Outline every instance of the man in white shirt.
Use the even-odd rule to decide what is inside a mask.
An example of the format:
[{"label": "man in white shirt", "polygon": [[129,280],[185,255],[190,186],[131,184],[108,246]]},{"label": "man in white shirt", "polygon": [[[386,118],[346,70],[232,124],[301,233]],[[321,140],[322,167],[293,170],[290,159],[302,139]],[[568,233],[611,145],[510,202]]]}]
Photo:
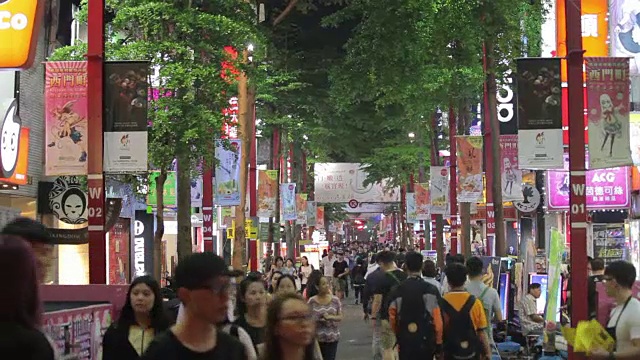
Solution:
[{"label": "man in white shirt", "polygon": [[324,257],[321,262],[321,266],[323,269],[323,275],[328,278],[328,280],[332,281],[333,275],[334,270],[333,265],[336,260],[336,258],[334,255],[332,250],[328,250],[328,256]]},{"label": "man in white shirt", "polygon": [[544,320],[543,316],[537,312],[537,299],[539,299],[541,295],[541,284],[537,283],[531,283],[528,288],[528,293],[525,295],[517,306],[518,313],[523,334],[525,335],[536,334],[542,334],[543,330]]},{"label": "man in white shirt", "polygon": [[605,284],[605,288],[608,296],[615,299],[616,306],[611,312],[607,326],[607,331],[616,339],[616,344],[615,351],[609,352],[601,349],[594,351],[591,355],[592,359],[640,359],[640,301],[633,297],[632,290],[636,277],[636,269],[631,263],[624,261],[616,261],[609,264],[606,268],[602,282]]}]

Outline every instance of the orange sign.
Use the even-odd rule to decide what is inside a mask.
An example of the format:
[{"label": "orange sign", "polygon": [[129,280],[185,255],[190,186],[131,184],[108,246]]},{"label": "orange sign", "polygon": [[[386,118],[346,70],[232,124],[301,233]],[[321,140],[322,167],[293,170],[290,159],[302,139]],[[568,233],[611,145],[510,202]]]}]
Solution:
[{"label": "orange sign", "polygon": [[37,43],[38,33],[43,15],[45,1],[39,0],[0,0],[0,69],[21,69],[30,67],[33,61],[34,56]]},{"label": "orange sign", "polygon": [[[608,12],[608,0],[582,0],[582,41],[585,52],[584,56],[588,57],[609,56],[608,31],[609,24],[607,20]],[[557,48],[556,56],[563,57],[567,56],[566,35],[566,25],[565,2],[572,2],[569,0],[557,0],[556,12]],[[562,81],[567,82],[566,62],[562,61]]]},{"label": "orange sign", "polygon": [[18,150],[17,162],[15,166],[15,169],[12,174],[9,178],[0,178],[0,183],[6,183],[14,185],[26,185],[28,182],[27,171],[28,173],[28,163],[29,143],[29,139],[30,129],[26,128],[20,128],[20,136]]}]

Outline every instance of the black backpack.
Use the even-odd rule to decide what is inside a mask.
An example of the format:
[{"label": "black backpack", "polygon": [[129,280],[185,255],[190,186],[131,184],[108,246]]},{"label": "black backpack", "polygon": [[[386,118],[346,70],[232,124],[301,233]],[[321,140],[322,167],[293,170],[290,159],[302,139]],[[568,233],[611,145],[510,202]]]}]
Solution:
[{"label": "black backpack", "polygon": [[468,299],[460,311],[456,311],[446,300],[442,300],[440,306],[443,313],[447,315],[449,322],[445,323],[444,336],[444,344],[443,349],[448,359],[479,359],[482,353],[481,348],[481,343],[472,321],[470,312],[476,300],[475,296],[470,295]]},{"label": "black backpack", "polygon": [[[400,303],[400,310],[397,317],[396,324],[396,338],[399,349],[399,360],[419,359],[429,359],[433,358],[436,348],[435,327],[432,315],[426,308],[424,300],[424,295],[430,293],[429,289],[431,286],[419,278],[413,277],[402,282],[396,289],[397,298],[401,299]],[[439,295],[435,286],[432,292],[438,302]]]}]

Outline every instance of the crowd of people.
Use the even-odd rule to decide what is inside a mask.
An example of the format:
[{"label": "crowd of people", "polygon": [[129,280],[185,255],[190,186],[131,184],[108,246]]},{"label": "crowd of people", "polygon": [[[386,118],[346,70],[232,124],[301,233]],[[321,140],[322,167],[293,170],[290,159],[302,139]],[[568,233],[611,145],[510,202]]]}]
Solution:
[{"label": "crowd of people", "polygon": [[[445,269],[441,274],[435,263],[418,252],[375,248],[364,244],[342,245],[324,253],[319,270],[314,268],[303,256],[299,266],[291,259],[274,258],[263,272],[245,274],[229,268],[222,258],[212,253],[196,253],[181,259],[173,273],[172,284],[178,304],[177,311],[168,306],[157,280],[147,275],[133,278],[118,318],[105,332],[102,343],[103,360],[225,359],[234,360],[339,360],[340,325],[344,317],[343,304],[351,288],[354,292],[356,304],[361,304],[365,319],[372,328],[372,358],[376,360],[443,359],[490,359],[495,348],[493,327],[504,320],[497,291],[483,282],[483,261],[477,257],[448,256]],[[0,232],[0,271],[16,276],[5,276],[5,291],[0,294],[0,351],[3,359],[24,359],[43,360],[58,359],[54,346],[41,330],[42,303],[38,295],[42,271],[52,244],[42,223],[19,218]],[[631,295],[637,271],[630,263],[618,261],[610,264],[596,275],[616,303],[607,330],[616,340],[616,349],[597,349],[590,356],[596,359],[640,359],[640,301]],[[525,334],[540,333],[545,321],[535,308],[536,299],[540,296],[540,285],[533,283],[517,308]],[[593,269],[601,266],[597,259],[592,261]]]}]

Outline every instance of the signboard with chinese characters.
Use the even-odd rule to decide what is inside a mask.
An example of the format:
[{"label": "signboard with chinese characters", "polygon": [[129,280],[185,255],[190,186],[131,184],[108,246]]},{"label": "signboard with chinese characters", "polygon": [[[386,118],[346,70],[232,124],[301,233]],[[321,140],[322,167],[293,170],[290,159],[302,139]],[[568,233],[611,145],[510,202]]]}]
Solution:
[{"label": "signboard with chinese characters", "polygon": [[[627,208],[631,205],[629,183],[629,167],[619,167],[617,168],[590,170],[586,172],[586,185],[583,190],[586,197],[587,207],[594,209],[613,209]],[[569,209],[569,196],[570,190],[568,166],[568,155],[565,153],[565,171],[548,171],[546,176],[547,180],[548,209],[552,211],[560,211]]]},{"label": "signboard with chinese characters", "polygon": [[[608,15],[608,0],[582,0],[582,41],[586,56],[592,57],[597,56],[609,56],[609,45],[608,41],[609,29],[609,25],[607,21]],[[556,4],[557,44],[557,51],[556,56],[563,58],[567,55],[565,0],[557,0]],[[567,82],[566,61],[563,61],[562,68],[562,81]]]},{"label": "signboard with chinese characters", "polygon": [[238,97],[230,97],[228,104],[229,105],[223,112],[225,118],[223,122],[222,138],[227,139],[238,139],[238,110],[239,112]]},{"label": "signboard with chinese characters", "polygon": [[365,185],[365,181],[367,177],[367,173],[359,163],[317,163],[314,165],[315,181],[315,201],[322,203],[347,203],[352,200],[356,200],[359,203],[377,203],[400,202],[399,193],[399,188],[386,189],[385,182]]}]

